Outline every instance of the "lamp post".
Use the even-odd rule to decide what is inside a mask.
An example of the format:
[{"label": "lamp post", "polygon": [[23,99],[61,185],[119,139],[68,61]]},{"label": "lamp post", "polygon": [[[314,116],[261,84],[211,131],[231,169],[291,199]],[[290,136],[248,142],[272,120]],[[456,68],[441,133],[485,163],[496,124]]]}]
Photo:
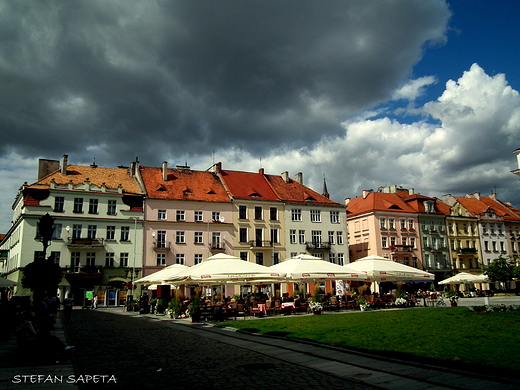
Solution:
[{"label": "lamp post", "polygon": [[133,301],[133,297],[134,287],[133,283],[135,271],[136,254],[137,238],[137,223],[138,217],[131,217],[134,221],[134,229],[133,250],[133,254],[131,271],[130,286],[131,292],[127,300],[127,305],[128,307],[129,299],[132,303]]}]

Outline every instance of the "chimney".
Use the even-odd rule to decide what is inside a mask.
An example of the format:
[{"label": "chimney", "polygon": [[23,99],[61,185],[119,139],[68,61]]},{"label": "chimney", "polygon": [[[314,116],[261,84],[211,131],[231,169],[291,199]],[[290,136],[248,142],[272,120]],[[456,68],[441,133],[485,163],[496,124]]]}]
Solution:
[{"label": "chimney", "polygon": [[60,170],[59,161],[55,160],[39,159],[38,166],[38,180],[40,180],[51,173]]},{"label": "chimney", "polygon": [[264,174],[264,168],[260,168],[259,170],[259,174],[263,176]]},{"label": "chimney", "polygon": [[412,188],[408,190],[409,195],[414,195],[415,193],[414,188]]},{"label": "chimney", "polygon": [[61,174],[63,175],[67,175],[68,156],[69,155],[64,155],[62,156],[61,165]]},{"label": "chimney", "polygon": [[289,183],[289,175],[288,171],[286,171],[281,173],[281,176],[285,183]]},{"label": "chimney", "polygon": [[347,197],[349,198],[345,198],[345,205],[348,205],[350,203],[351,199],[352,198]]},{"label": "chimney", "polygon": [[167,161],[164,161],[162,164],[162,178],[164,182],[167,182],[168,180],[168,174],[167,169],[168,171],[168,165]]},{"label": "chimney", "polygon": [[364,199],[373,191],[371,190],[363,190],[362,193],[363,199]]},{"label": "chimney", "polygon": [[300,184],[304,185],[303,184],[303,176],[302,172],[298,172],[295,176],[295,179],[294,180]]},{"label": "chimney", "polygon": [[498,200],[497,197],[496,193],[492,193],[488,196],[493,200],[496,201]]}]

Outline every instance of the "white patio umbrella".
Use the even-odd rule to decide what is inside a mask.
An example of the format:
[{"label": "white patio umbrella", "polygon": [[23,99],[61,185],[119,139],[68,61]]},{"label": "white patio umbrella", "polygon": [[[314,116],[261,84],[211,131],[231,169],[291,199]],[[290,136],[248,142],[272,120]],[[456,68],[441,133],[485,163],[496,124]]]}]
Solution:
[{"label": "white patio umbrella", "polygon": [[365,276],[365,281],[376,282],[413,280],[428,281],[434,281],[434,274],[423,271],[416,268],[401,264],[380,256],[370,255],[343,266],[347,272],[352,274],[353,277]]},{"label": "white patio umbrella", "polygon": [[285,275],[285,282],[300,282],[309,283],[327,280],[364,280],[364,276],[355,277],[347,270],[342,266],[324,260],[320,258],[305,254],[301,254],[297,256],[286,260],[269,268],[274,271]]},{"label": "white patio umbrella", "polygon": [[488,283],[490,282],[486,275],[481,274],[479,275],[472,274],[464,272],[461,272],[453,276],[443,280],[438,283],[441,284],[454,284],[477,283]]},{"label": "white patio umbrella", "polygon": [[143,277],[135,281],[134,280],[134,284],[162,284],[166,280],[172,277],[188,268],[187,266],[179,264],[174,264],[169,266],[168,266],[161,270],[151,274]]},{"label": "white patio umbrella", "polygon": [[207,284],[211,285],[226,284],[231,284],[264,283],[274,283],[282,281],[284,275],[258,264],[245,261],[237,257],[225,254],[217,254],[206,259],[200,263],[184,270],[166,281],[169,284],[179,285],[184,284]]},{"label": "white patio umbrella", "polygon": [[19,283],[3,278],[0,277],[0,288],[14,287],[19,285],[17,284]]}]

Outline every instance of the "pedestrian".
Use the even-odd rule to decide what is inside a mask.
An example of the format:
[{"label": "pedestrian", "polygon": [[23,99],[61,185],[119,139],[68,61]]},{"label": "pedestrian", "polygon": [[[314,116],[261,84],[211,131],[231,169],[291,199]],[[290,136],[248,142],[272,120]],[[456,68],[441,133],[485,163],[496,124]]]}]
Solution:
[{"label": "pedestrian", "polygon": [[96,294],[93,298],[92,304],[92,308],[95,309],[97,309],[98,308],[97,303],[98,299]]},{"label": "pedestrian", "polygon": [[67,296],[64,301],[63,305],[64,317],[64,321],[67,322],[70,320],[71,313],[73,306],[73,301],[69,294]]}]

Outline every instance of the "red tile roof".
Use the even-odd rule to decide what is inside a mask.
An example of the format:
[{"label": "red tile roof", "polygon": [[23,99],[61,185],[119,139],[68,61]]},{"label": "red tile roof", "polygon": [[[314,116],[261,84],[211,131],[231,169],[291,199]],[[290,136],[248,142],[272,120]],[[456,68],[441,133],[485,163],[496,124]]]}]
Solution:
[{"label": "red tile roof", "polygon": [[51,181],[54,180],[57,185],[66,185],[69,183],[76,185],[81,184],[87,181],[96,186],[101,188],[104,184],[107,188],[116,189],[121,185],[124,193],[137,194],[142,193],[134,179],[130,174],[128,168],[114,168],[73,165],[68,165],[66,175],[63,175],[60,170],[55,171],[44,177],[35,183],[25,188],[49,189]]},{"label": "red tile roof", "polygon": [[221,177],[226,187],[232,196],[237,199],[265,200],[270,201],[280,201],[277,195],[261,173],[256,173],[225,170],[220,170]]},{"label": "red tile roof", "polygon": [[408,205],[395,193],[391,193],[369,192],[366,197],[360,196],[353,199],[347,204],[347,213],[349,217],[369,212],[378,211],[410,213],[417,213],[414,209]]},{"label": "red tile roof", "polygon": [[141,166],[140,171],[147,193],[147,197],[155,199],[189,200],[194,201],[231,202],[231,200],[216,174],[211,172],[180,169],[167,169],[167,181],[163,182],[162,168]]},{"label": "red tile roof", "polygon": [[480,199],[475,198],[457,197],[454,198],[464,207],[468,210],[472,216],[479,216],[486,212],[489,208],[490,209],[494,210],[497,216],[503,217],[505,221],[512,222],[520,222],[520,215],[515,214],[513,206],[508,207],[504,204],[496,201],[489,197],[482,197],[481,195]]},{"label": "red tile roof", "polygon": [[280,200],[287,202],[325,205],[344,206],[344,205],[333,201],[296,181],[292,179],[288,179],[287,182],[280,176],[272,175],[265,175],[265,178],[274,190]]}]

